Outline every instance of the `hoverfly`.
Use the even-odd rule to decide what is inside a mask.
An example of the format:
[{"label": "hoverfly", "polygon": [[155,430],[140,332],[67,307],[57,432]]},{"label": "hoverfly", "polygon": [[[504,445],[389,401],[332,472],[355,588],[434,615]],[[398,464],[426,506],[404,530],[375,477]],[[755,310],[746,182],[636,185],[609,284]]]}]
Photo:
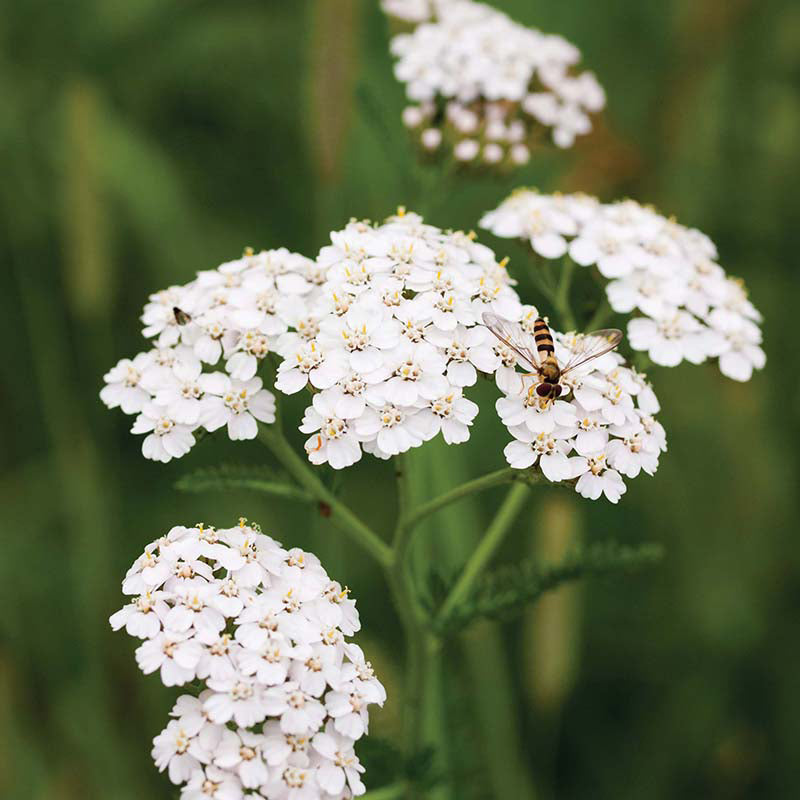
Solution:
[{"label": "hoverfly", "polygon": [[529,388],[529,395],[535,392],[540,399],[554,401],[564,392],[560,381],[576,368],[603,355],[616,348],[622,339],[622,331],[615,329],[603,329],[581,336],[568,361],[562,366],[555,356],[554,340],[546,321],[540,317],[535,320],[533,337],[518,324],[508,322],[491,313],[483,313],[482,318],[485,325],[497,338],[513,350],[520,359],[523,367],[530,370],[525,376],[537,376],[540,381]]},{"label": "hoverfly", "polygon": [[191,316],[186,312],[179,308],[176,305],[173,309],[173,313],[176,323],[180,326],[186,325],[192,320]]}]

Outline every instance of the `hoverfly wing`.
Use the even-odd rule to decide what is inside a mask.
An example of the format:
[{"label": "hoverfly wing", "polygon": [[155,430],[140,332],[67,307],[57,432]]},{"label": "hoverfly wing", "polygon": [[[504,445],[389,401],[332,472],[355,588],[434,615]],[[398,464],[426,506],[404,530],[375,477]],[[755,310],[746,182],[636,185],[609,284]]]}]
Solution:
[{"label": "hoverfly wing", "polygon": [[529,334],[517,323],[512,323],[502,319],[493,313],[485,312],[482,316],[483,323],[497,338],[513,350],[521,360],[523,366],[534,372],[538,372],[541,363],[533,336]]},{"label": "hoverfly wing", "polygon": [[173,309],[173,313],[176,323],[181,326],[188,324],[191,320],[191,316],[178,307],[176,305]]},{"label": "hoverfly wing", "polygon": [[609,352],[618,346],[623,337],[622,331],[616,329],[602,329],[581,336],[565,365],[560,368],[562,376],[579,367]]}]

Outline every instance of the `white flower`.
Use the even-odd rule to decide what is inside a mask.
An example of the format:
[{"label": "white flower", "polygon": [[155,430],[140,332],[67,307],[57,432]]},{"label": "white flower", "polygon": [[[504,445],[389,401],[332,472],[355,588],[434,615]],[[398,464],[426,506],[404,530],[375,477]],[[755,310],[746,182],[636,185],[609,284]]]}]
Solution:
[{"label": "white flower", "polygon": [[286,734],[307,735],[319,729],[326,716],[325,708],[317,698],[300,690],[295,684],[288,682],[282,686],[268,689],[265,694],[265,702],[269,715],[273,717],[279,717],[281,730]]},{"label": "white flower", "polygon": [[155,403],[165,409],[166,415],[180,424],[195,426],[199,422],[205,406],[203,401],[206,394],[222,394],[229,383],[227,376],[219,372],[203,374],[200,361],[187,362],[177,362],[169,370],[164,370],[154,378],[151,384],[155,393]]},{"label": "white flower", "polygon": [[[331,580],[316,557],[297,548],[287,550],[242,518],[237,526],[225,529],[177,526],[145,548],[126,575],[124,589],[139,596],[110,617],[111,625],[144,640],[136,650],[137,662],[144,673],[158,672],[165,686],[181,685],[197,679],[206,684],[199,696],[181,695],[171,713],[172,720],[154,740],[152,754],[158,769],[169,770],[170,781],[183,786],[181,797],[237,799],[257,790],[264,798],[346,798],[364,791],[353,742],[367,731],[369,704],[385,702],[385,692],[359,647],[345,639],[359,628],[358,614],[348,590]],[[338,692],[348,699],[347,714],[334,702]]]},{"label": "white flower", "polygon": [[368,407],[363,414],[356,422],[356,431],[364,443],[364,449],[384,459],[405,452],[413,447],[417,447],[437,434],[435,424],[429,415],[421,414],[419,409],[405,409],[387,402],[376,408]]},{"label": "white flower", "polygon": [[272,800],[318,800],[321,796],[319,787],[317,783],[315,770],[309,766],[298,766],[288,765],[283,769],[273,776],[269,784],[264,787],[264,795]]},{"label": "white flower", "polygon": [[760,317],[740,281],[728,277],[716,261],[717,253],[713,243],[699,231],[689,229],[631,200],[607,204],[583,195],[542,195],[530,189],[513,193],[496,209],[485,214],[480,224],[500,237],[528,239],[536,253],[546,259],[559,258],[566,250],[576,263],[597,269],[600,277],[611,279],[605,288],[609,303],[616,313],[637,315],[628,322],[628,340],[633,349],[647,352],[652,361],[661,366],[675,366],[684,361],[696,364],[717,357],[722,373],[738,381],[749,380],[754,369],[762,369],[766,360],[761,345]]},{"label": "white flower", "polygon": [[205,398],[201,422],[208,431],[215,431],[226,424],[229,438],[235,440],[252,439],[256,437],[258,429],[257,421],[270,423],[275,421],[275,413],[276,405],[274,395],[262,387],[262,380],[256,377],[246,381],[234,380],[223,376],[215,388],[218,393]]},{"label": "white flower", "polygon": [[111,616],[110,621],[113,630],[118,630],[124,626],[127,633],[132,636],[143,639],[154,638],[161,630],[163,620],[169,611],[169,607],[163,598],[166,595],[162,592],[153,592],[147,591]]},{"label": "white flower", "polygon": [[279,366],[275,387],[286,394],[293,394],[304,388],[310,382],[312,386],[318,389],[330,388],[339,378],[343,377],[347,369],[347,359],[343,352],[335,349],[328,356],[316,340],[305,341],[300,338],[295,347]]},{"label": "white flower", "polygon": [[365,793],[366,789],[360,778],[360,774],[365,772],[353,750],[353,740],[338,733],[333,724],[327,723],[325,731],[315,735],[312,741],[312,747],[325,759],[317,767],[317,781],[322,789],[330,795],[340,795],[347,785],[353,795],[358,796]]},{"label": "white flower", "polygon": [[306,410],[300,429],[303,433],[317,433],[308,440],[305,447],[311,462],[315,464],[330,463],[333,468],[338,469],[351,465],[361,459],[361,448],[351,420],[363,412],[364,404],[349,410],[344,406],[345,394],[340,388],[333,388],[314,396],[311,407]]},{"label": "white flower", "polygon": [[676,311],[671,316],[658,320],[643,318],[632,319],[627,327],[631,345],[634,349],[646,351],[653,363],[662,366],[676,366],[684,359],[696,364],[702,363],[710,354],[710,338],[702,324],[694,317],[687,312]]},{"label": "white flower", "polygon": [[578,477],[576,491],[584,497],[590,499],[598,499],[602,494],[611,502],[616,504],[625,492],[626,487],[619,473],[615,470],[609,468],[606,452],[601,452],[589,457],[580,456],[573,459],[574,467],[574,477]]},{"label": "white flower", "polygon": [[738,381],[746,381],[750,379],[753,369],[761,369],[765,365],[766,357],[761,346],[761,332],[757,324],[745,316],[717,308],[710,313],[708,321],[712,328],[723,340],[718,348],[720,370],[726,376]]},{"label": "white flower", "polygon": [[243,795],[240,781],[231,773],[211,765],[195,771],[181,792],[181,800],[242,800]]},{"label": "white flower", "polygon": [[101,400],[110,408],[120,407],[124,414],[134,414],[142,411],[144,405],[150,401],[151,397],[150,393],[140,385],[143,373],[147,367],[151,366],[154,360],[152,353],[140,353],[133,359],[121,359],[104,377],[106,385],[100,393]]},{"label": "white flower", "polygon": [[566,454],[571,451],[571,444],[567,440],[573,431],[560,429],[545,433],[534,434],[525,427],[521,426],[514,430],[515,440],[508,444],[503,452],[510,466],[519,469],[528,469],[538,462],[542,472],[549,481],[556,482],[572,478],[572,468]]},{"label": "white flower", "polygon": [[265,762],[264,748],[265,740],[264,736],[241,729],[237,731],[225,730],[218,745],[215,749],[214,761],[215,765],[227,771],[234,772],[245,788],[255,789],[269,781],[269,771]]},{"label": "white flower", "polygon": [[493,373],[499,364],[499,360],[493,349],[495,339],[486,328],[480,326],[469,328],[458,326],[453,332],[447,332],[433,327],[425,333],[425,339],[443,350],[449,362],[445,375],[453,386],[467,387],[475,384],[479,370],[485,373]]},{"label": "white flower", "polygon": [[441,430],[445,442],[449,444],[461,443],[468,440],[470,427],[479,409],[475,403],[461,395],[461,391],[457,389],[451,389],[448,393],[431,400],[421,413],[430,420],[430,428],[433,436]]},{"label": "white flower", "polygon": [[142,444],[142,453],[147,458],[165,463],[174,458],[178,458],[186,454],[196,442],[190,426],[180,424],[173,418],[168,415],[167,409],[152,402],[147,402],[131,428],[131,432],[135,434],[148,433]]},{"label": "white flower", "polygon": [[201,647],[188,634],[172,632],[167,630],[144,642],[136,651],[136,660],[143,673],[149,674],[158,670],[165,686],[175,686],[182,685],[194,679],[196,674],[196,667],[201,655]]},{"label": "white flower", "polygon": [[326,277],[320,286],[317,330],[310,340],[290,330],[277,347],[283,358],[278,370],[277,389],[290,394],[310,385],[319,390],[305,413],[300,430],[310,435],[305,447],[310,461],[340,469],[357,462],[364,451],[384,459],[416,447],[440,433],[449,444],[466,441],[478,407],[463,395],[463,389],[476,383],[478,372],[493,373],[500,361],[490,334],[477,322],[485,309],[510,319],[519,318],[523,309],[504,264],[498,262],[490,249],[475,242],[472,235],[442,231],[403,209],[380,225],[352,221],[344,230],[331,233],[332,244],[321,249],[317,262]]},{"label": "white flower", "polygon": [[329,715],[334,721],[334,727],[337,732],[355,741],[368,732],[368,705],[373,703],[382,704],[383,700],[382,687],[376,686],[373,682],[357,679],[346,684],[339,690],[329,692],[325,697],[325,706]]},{"label": "white flower", "polygon": [[225,626],[225,617],[208,603],[216,592],[212,584],[204,586],[191,586],[183,588],[175,593],[173,606],[164,619],[164,625],[171,630],[179,632],[185,632],[193,629],[199,634],[219,634]]},{"label": "white flower", "polygon": [[[423,149],[438,149],[443,141],[456,141],[455,157],[463,163],[471,162],[481,153],[484,164],[521,164],[529,159],[528,143],[543,126],[551,129],[554,142],[561,147],[570,146],[576,135],[587,133],[591,127],[588,113],[600,110],[605,102],[604,92],[591,72],[575,76],[570,71],[580,58],[579,50],[564,40],[518,24],[491,6],[469,0],[384,0],[384,8],[390,15],[419,24],[412,32],[396,35],[391,42],[396,78],[404,83],[411,105],[404,110],[403,122],[418,135]],[[436,113],[444,105],[445,115]],[[464,134],[476,138],[461,139]]]},{"label": "white flower", "polygon": [[200,714],[193,714],[177,719],[171,720],[163,731],[154,738],[152,754],[156,767],[161,771],[168,769],[170,781],[177,785],[188,782],[201,765],[210,763],[212,754],[216,749],[223,734],[223,729],[207,722]]}]

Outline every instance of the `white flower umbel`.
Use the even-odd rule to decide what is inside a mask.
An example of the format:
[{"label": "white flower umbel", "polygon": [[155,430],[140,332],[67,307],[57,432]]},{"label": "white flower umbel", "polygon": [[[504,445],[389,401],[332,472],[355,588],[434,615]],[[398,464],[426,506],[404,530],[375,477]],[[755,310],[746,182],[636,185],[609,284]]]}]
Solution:
[{"label": "white flower umbel", "polygon": [[292,330],[280,338],[277,348],[283,357],[275,388],[290,394],[309,386],[317,391],[299,429],[310,436],[305,446],[310,462],[340,469],[354,464],[365,451],[384,459],[418,446],[441,433],[447,443],[465,442],[479,408],[463,394],[476,382],[479,371],[491,375],[501,363],[494,338],[480,322],[483,311],[490,311],[508,320],[519,320],[522,306],[503,262],[499,264],[491,250],[461,232],[446,232],[425,223],[419,216],[402,210],[382,224],[352,221],[345,229],[331,234],[331,245],[322,248],[317,263],[326,273],[315,305],[316,333],[309,337]]},{"label": "white flower umbel", "polygon": [[234,528],[176,527],[149,545],[128,571],[122,590],[135,598],[109,619],[115,631],[121,628],[142,641],[136,652],[137,663],[145,673],[158,671],[165,686],[179,686],[198,680],[206,685],[198,697],[183,695],[178,699],[167,726],[154,740],[152,754],[157,767],[177,785],[183,785],[182,797],[241,798],[245,789],[269,800],[287,798],[347,798],[366,792],[360,776],[364,772],[353,749],[355,742],[368,732],[368,706],[385,702],[386,694],[360,648],[345,638],[359,630],[358,612],[346,589],[330,580],[316,557],[297,548],[288,550],[243,519]]},{"label": "white flower umbel", "polygon": [[558,148],[571,147],[576,137],[592,130],[589,114],[603,109],[606,96],[592,72],[573,73],[581,52],[565,39],[517,24],[506,15],[488,5],[470,0],[431,0],[427,2],[384,0],[384,11],[403,20],[420,23],[412,32],[395,35],[390,46],[396,59],[395,75],[405,86],[410,103],[403,113],[403,123],[413,132],[426,152],[450,149],[461,164],[514,167],[529,161],[531,144],[547,129]]},{"label": "white flower umbel", "polygon": [[[564,393],[555,401],[539,398],[534,389],[539,380],[534,376],[524,376],[506,363],[496,371],[496,382],[504,395],[495,403],[499,416],[514,438],[503,450],[510,467],[522,470],[536,468],[551,482],[574,481],[577,492],[586,498],[597,499],[602,495],[615,504],[626,490],[623,477],[634,478],[642,471],[652,475],[657,470],[660,453],[666,451],[666,439],[663,428],[652,416],[659,408],[652,389],[642,376],[623,364],[620,354],[611,352],[569,372],[561,382]],[[561,364],[567,363],[573,353],[580,352],[580,336],[573,334],[564,335],[551,330],[556,344],[556,356]],[[525,318],[532,316],[526,308]]]},{"label": "white flower umbel", "polygon": [[722,373],[733,380],[748,381],[754,369],[763,368],[766,358],[761,346],[760,314],[749,300],[743,282],[728,276],[716,260],[718,252],[710,239],[699,231],[685,227],[632,200],[606,204],[586,195],[542,195],[531,189],[518,190],[482,219],[480,225],[500,237],[525,239],[539,256],[548,260],[569,256],[577,264],[595,269],[607,281],[606,294],[613,312],[634,315],[628,323],[628,338],[632,349],[646,352],[654,364],[673,367],[684,361],[696,364],[716,358]]},{"label": "white flower umbel", "polygon": [[151,295],[142,315],[143,334],[158,346],[153,349],[121,361],[107,373],[100,397],[109,408],[120,407],[124,413],[138,415],[131,432],[146,435],[142,448],[146,458],[165,462],[189,452],[200,430],[213,431],[224,426],[231,440],[252,439],[257,435],[257,422],[272,423],[276,417],[274,397],[256,374],[262,362],[291,325],[301,330],[309,317],[308,303],[314,294],[316,271],[313,262],[286,249],[257,252],[247,251],[242,258],[199,273],[193,281]]}]

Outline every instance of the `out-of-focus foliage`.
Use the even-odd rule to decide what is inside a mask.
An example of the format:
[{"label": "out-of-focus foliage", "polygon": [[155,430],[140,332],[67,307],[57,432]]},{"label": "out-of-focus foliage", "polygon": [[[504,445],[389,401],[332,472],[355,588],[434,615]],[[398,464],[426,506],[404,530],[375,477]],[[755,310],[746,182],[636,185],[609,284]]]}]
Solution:
[{"label": "out-of-focus foliage", "polygon": [[[188,470],[236,461],[266,462],[259,444],[206,440],[186,459],[165,466],[143,461],[125,418],[100,407],[101,374],[120,357],[141,349],[136,318],[147,294],[255,246],[286,246],[311,256],[351,216],[383,217],[401,202],[425,210],[436,224],[473,228],[479,215],[520,183],[647,200],[715,238],[726,270],[744,277],[764,318],[767,370],[740,386],[701,366],[653,372],[671,445],[656,478],[634,482],[620,504],[578,504],[583,541],[660,542],[668,554],[660,565],[630,577],[588,583],[568,606],[547,606],[547,613],[567,615],[557,626],[530,614],[498,629],[481,624],[442,653],[448,677],[428,728],[443,736],[437,765],[462,799],[504,796],[572,798],[784,798],[800,796],[800,551],[797,546],[798,442],[797,254],[800,250],[796,195],[800,168],[800,6],[787,0],[675,0],[671,2],[496,0],[519,20],[574,40],[608,92],[608,108],[594,132],[569,153],[544,153],[514,179],[470,179],[430,198],[438,179],[419,170],[399,121],[403,93],[391,76],[387,23],[372,1],[244,2],[77,0],[68,4],[4,2],[0,25],[0,165],[0,289],[5,349],[0,365],[2,556],[0,560],[0,797],[13,799],[173,798],[174,791],[149,761],[150,739],[162,728],[172,695],[138,674],[127,641],[110,633],[106,617],[120,605],[119,580],[142,545],[175,523],[220,522],[243,514],[287,544],[312,548],[357,596],[370,652],[392,698],[400,698],[402,641],[380,578],[310,507],[242,489],[179,494],[174,482]],[[342,478],[341,492],[379,529],[391,529],[392,467],[368,459]],[[470,475],[501,465],[504,439],[486,386],[478,432],[468,445],[447,451]],[[418,555],[453,570],[471,541],[467,530],[432,526]],[[551,494],[540,492],[502,556],[534,555]],[[389,748],[370,742],[363,753],[372,787],[394,777]],[[395,736],[399,708],[391,702],[374,720],[373,741]],[[478,526],[499,497],[488,493],[471,521]],[[518,275],[526,269],[522,250],[510,252]],[[537,683],[544,674],[564,676],[560,685]],[[299,417],[295,402],[284,419]]]}]

